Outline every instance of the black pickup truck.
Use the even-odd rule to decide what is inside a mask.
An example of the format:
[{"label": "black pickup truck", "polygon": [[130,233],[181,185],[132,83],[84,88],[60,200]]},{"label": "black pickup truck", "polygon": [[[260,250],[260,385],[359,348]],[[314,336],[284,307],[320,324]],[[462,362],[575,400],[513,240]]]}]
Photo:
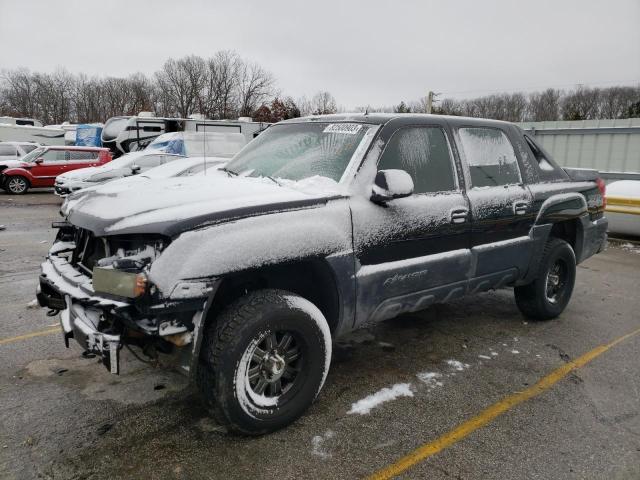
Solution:
[{"label": "black pickup truck", "polygon": [[285,426],[301,415],[317,396],[325,380],[331,359],[332,340],[364,323],[388,319],[469,294],[512,286],[518,307],[527,318],[546,320],[560,315],[571,298],[578,263],[605,248],[607,223],[603,215],[604,185],[594,171],[561,169],[532,137],[512,124],[490,120],[424,115],[380,114],[346,114],[295,119],[274,125],[244,148],[224,169],[212,175],[161,180],[129,188],[106,185],[67,203],[54,245],[42,267],[38,297],[41,306],[60,312],[65,341],[76,340],[86,351],[101,356],[108,369],[118,374],[120,349],[127,344],[142,348],[147,355],[171,353],[192,377],[218,420],[238,433],[259,434]]}]

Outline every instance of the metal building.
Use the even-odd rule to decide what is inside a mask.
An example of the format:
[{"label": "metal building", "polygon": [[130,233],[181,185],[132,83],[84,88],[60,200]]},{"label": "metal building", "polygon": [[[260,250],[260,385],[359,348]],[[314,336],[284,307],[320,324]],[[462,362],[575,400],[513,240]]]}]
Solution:
[{"label": "metal building", "polygon": [[557,162],[563,166],[581,168],[590,168],[605,172],[604,178],[612,179],[633,178],[637,180],[640,176],[640,118],[630,119],[569,121],[523,122],[517,125],[533,134],[538,142],[550,153]]}]

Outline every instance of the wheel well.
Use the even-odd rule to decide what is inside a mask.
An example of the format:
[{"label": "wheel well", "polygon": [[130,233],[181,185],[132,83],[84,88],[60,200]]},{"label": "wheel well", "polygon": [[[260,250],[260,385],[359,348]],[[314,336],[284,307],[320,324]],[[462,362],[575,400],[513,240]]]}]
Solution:
[{"label": "wheel well", "polygon": [[549,236],[561,239],[565,241],[570,244],[577,256],[576,248],[578,247],[577,242],[577,220],[568,220],[560,222],[554,224],[549,235]]},{"label": "wheel well", "polygon": [[31,187],[31,183],[30,179],[26,176],[20,173],[13,174],[9,174],[3,173],[3,179],[4,177],[3,186],[7,184],[11,178],[18,177],[24,179],[27,185],[27,189]]},{"label": "wheel well", "polygon": [[338,325],[340,316],[339,295],[335,279],[331,269],[323,259],[312,259],[292,263],[288,263],[254,269],[226,276],[216,292],[208,318],[214,318],[225,307],[238,298],[252,291],[268,288],[275,288],[289,291],[298,294],[315,304],[324,315],[333,333]]}]

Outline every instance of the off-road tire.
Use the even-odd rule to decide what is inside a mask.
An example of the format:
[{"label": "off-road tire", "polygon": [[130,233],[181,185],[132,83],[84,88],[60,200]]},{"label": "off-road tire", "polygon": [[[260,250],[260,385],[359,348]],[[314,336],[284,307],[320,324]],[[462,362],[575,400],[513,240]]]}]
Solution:
[{"label": "off-road tire", "polygon": [[25,178],[18,175],[7,177],[3,186],[6,191],[11,194],[19,195],[24,194],[28,191],[30,185],[29,181]]},{"label": "off-road tire", "polygon": [[[295,294],[282,290],[267,289],[251,292],[233,302],[206,325],[196,378],[203,399],[219,423],[225,426],[232,432],[249,435],[261,435],[287,426],[303,414],[315,399],[322,387],[327,373],[331,356],[331,342],[328,324],[319,309],[309,301]],[[264,359],[287,358],[284,345],[278,343],[273,355],[263,355],[256,366],[256,349],[266,352],[268,348],[260,349],[273,344],[271,334],[276,335],[279,331],[282,339],[288,331],[301,353],[294,367],[286,366],[290,378],[294,369],[293,380],[285,379],[284,375],[280,378],[282,385],[286,381],[291,382],[274,403],[274,397],[265,400],[264,396],[271,392],[271,383],[260,397],[255,391],[261,388],[251,385],[257,368],[261,376],[257,382],[264,382],[273,371],[263,365]]]},{"label": "off-road tire", "polygon": [[[529,284],[522,286],[518,286],[514,289],[516,304],[523,315],[533,320],[549,320],[557,317],[563,312],[570,300],[575,283],[576,271],[576,261],[573,249],[566,241],[552,236],[545,246],[538,268],[535,280]],[[562,268],[562,274],[556,294],[553,298],[549,297],[548,285],[550,273],[558,264]],[[558,275],[552,275],[554,279]]]}]

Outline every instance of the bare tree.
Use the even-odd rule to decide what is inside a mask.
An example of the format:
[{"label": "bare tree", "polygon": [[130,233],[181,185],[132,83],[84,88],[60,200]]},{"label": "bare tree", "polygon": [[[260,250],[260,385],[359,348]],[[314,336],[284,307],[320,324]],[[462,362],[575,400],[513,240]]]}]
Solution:
[{"label": "bare tree", "polygon": [[558,120],[560,117],[560,105],[561,91],[550,88],[542,92],[536,92],[529,95],[528,104],[527,119],[534,121],[549,121]]},{"label": "bare tree", "polygon": [[189,56],[178,60],[170,59],[164,64],[162,69],[156,73],[156,78],[158,87],[162,92],[165,100],[171,103],[165,107],[169,110],[173,109],[176,115],[185,118],[194,112],[194,107],[198,107],[198,100],[206,83],[206,65],[204,61],[201,57],[193,56]]},{"label": "bare tree", "polygon": [[600,94],[600,89],[580,86],[564,96],[561,103],[562,120],[586,120],[598,118],[598,106]]},{"label": "bare tree", "polygon": [[262,68],[261,66],[255,63],[243,63],[238,67],[237,81],[238,103],[240,116],[251,116],[252,112],[262,103],[274,93],[274,88],[275,80],[271,73]]},{"label": "bare tree", "polygon": [[331,114],[336,113],[338,109],[337,106],[336,101],[332,94],[327,91],[320,91],[314,95],[311,101],[312,114],[316,115]]},{"label": "bare tree", "polygon": [[207,61],[207,74],[205,87],[202,93],[201,102],[201,112],[211,118],[229,118],[237,115],[236,108],[236,89],[239,67],[243,62],[236,53],[231,51],[220,51]]}]

